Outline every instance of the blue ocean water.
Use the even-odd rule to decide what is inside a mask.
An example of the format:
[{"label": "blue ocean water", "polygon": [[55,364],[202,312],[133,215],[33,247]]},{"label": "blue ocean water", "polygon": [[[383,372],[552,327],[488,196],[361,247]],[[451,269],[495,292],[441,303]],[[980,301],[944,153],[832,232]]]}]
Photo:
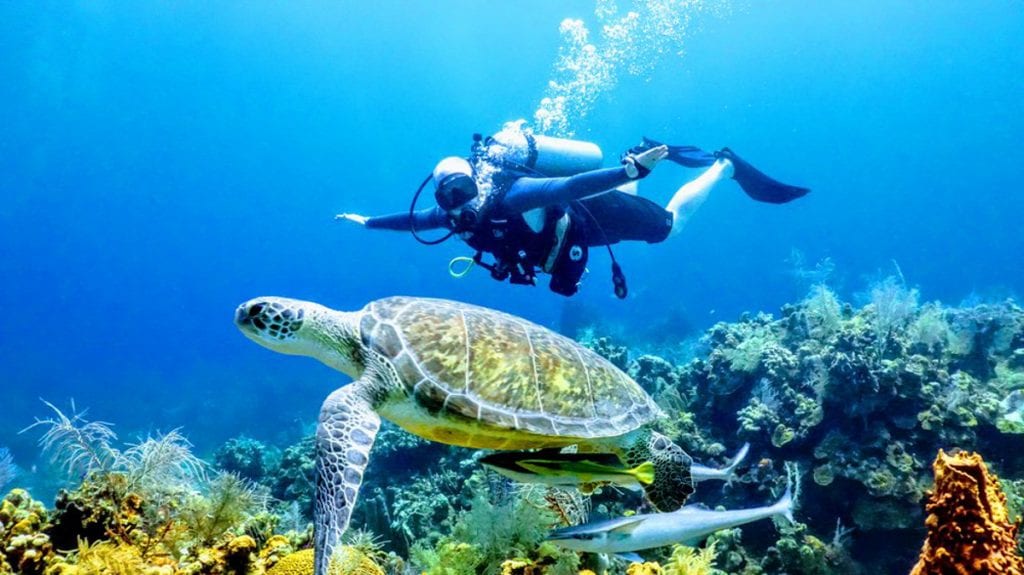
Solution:
[{"label": "blue ocean water", "polygon": [[[181,427],[202,453],[241,433],[270,440],[295,437],[312,421],[323,397],[346,379],[316,362],[273,355],[241,337],[231,320],[234,307],[250,297],[272,294],[309,299],[340,309],[357,309],[371,299],[397,294],[448,297],[501,308],[557,329],[565,315],[588,314],[640,329],[672,313],[662,335],[681,340],[748,310],[771,311],[806,294],[807,283],[796,271],[829,262],[839,291],[852,295],[877,275],[898,272],[927,299],[1001,298],[1024,290],[1021,234],[1024,114],[1022,99],[1024,17],[1016,2],[815,2],[719,3],[696,9],[678,42],[644,60],[638,75],[621,66],[617,83],[598,95],[585,116],[572,118],[576,136],[599,143],[610,160],[645,135],[668,142],[732,148],[777,178],[813,188],[811,196],[783,207],[753,203],[731,182],[719,187],[680,237],[664,244],[617,246],[634,296],[621,303],[610,294],[607,256],[596,250],[584,291],[571,302],[540,288],[499,285],[480,272],[458,281],[448,276],[447,262],[471,250],[455,241],[429,249],[404,234],[371,231],[333,221],[335,212],[385,213],[406,210],[415,188],[440,157],[467,152],[472,132],[492,133],[508,120],[531,117],[557,74],[553,66],[566,44],[558,29],[565,18],[582,19],[596,37],[601,25],[593,1],[507,3],[454,0],[441,3],[7,3],[0,6],[0,295],[6,304],[0,330],[0,441],[26,469],[36,459],[35,436],[17,433],[45,410],[38,397],[66,406],[69,397],[127,435]],[[666,164],[641,185],[641,193],[663,204],[693,172]],[[658,38],[633,38],[636,51]]]}]

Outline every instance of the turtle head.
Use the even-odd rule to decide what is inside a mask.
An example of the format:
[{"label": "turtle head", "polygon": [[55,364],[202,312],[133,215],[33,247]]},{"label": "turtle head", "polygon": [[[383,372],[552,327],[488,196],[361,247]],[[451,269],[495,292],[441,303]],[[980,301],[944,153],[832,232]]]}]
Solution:
[{"label": "turtle head", "polygon": [[316,303],[279,297],[261,297],[252,299],[240,305],[235,311],[235,324],[247,337],[264,347],[284,354],[310,356],[333,368],[354,377],[361,371],[360,348],[354,314],[335,311]]}]

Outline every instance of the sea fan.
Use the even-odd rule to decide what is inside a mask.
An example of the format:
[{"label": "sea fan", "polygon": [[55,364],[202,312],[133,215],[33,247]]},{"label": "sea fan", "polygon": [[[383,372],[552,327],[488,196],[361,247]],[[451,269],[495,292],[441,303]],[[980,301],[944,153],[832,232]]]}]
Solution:
[{"label": "sea fan", "polygon": [[80,474],[85,475],[94,471],[109,470],[119,458],[120,452],[110,444],[116,437],[108,422],[91,422],[84,419],[85,411],[78,413],[72,399],[71,406],[71,417],[49,402],[41,400],[54,411],[54,416],[46,419],[36,418],[36,422],[22,430],[22,433],[39,426],[47,429],[38,441],[44,453],[48,453],[52,462],[59,465],[70,475]]},{"label": "sea fan", "polygon": [[222,473],[206,483],[203,495],[194,495],[186,502],[182,511],[182,517],[190,532],[200,544],[208,544],[231,528],[242,526],[249,518],[265,510],[269,500],[269,493],[264,486],[248,481],[230,473]]},{"label": "sea fan", "polygon": [[390,541],[382,537],[367,529],[355,528],[347,531],[342,538],[343,544],[355,549],[372,560],[377,563],[383,563],[387,558],[386,546]]},{"label": "sea fan", "polygon": [[205,463],[193,454],[191,450],[192,444],[176,429],[161,436],[151,437],[137,444],[132,445],[119,456],[115,464],[116,469],[125,473],[132,488],[152,494],[180,492],[205,479]]},{"label": "sea fan", "polygon": [[13,458],[7,448],[0,448],[0,493],[2,493],[3,488],[12,480],[17,473],[17,468],[14,463]]}]

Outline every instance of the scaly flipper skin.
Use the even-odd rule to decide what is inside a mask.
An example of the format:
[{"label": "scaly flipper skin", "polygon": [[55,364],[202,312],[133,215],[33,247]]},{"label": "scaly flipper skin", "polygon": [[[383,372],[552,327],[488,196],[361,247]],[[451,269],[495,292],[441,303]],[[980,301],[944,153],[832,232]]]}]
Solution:
[{"label": "scaly flipper skin", "polygon": [[362,478],[376,434],[380,426],[380,417],[375,413],[368,391],[373,381],[365,377],[332,393],[325,401],[321,409],[316,438],[317,463],[316,496],[314,508],[315,540],[315,575],[327,575],[331,557],[339,547],[341,537],[347,528],[355,505]]}]

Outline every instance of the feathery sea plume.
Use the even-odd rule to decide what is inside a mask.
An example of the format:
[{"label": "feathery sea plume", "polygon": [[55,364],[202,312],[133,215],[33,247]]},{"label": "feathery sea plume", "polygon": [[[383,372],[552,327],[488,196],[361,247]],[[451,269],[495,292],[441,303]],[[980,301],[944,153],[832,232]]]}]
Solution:
[{"label": "feathery sea plume", "polygon": [[94,471],[105,471],[111,469],[120,456],[120,452],[110,444],[117,437],[110,423],[98,421],[91,422],[84,419],[86,411],[78,412],[72,399],[71,404],[71,416],[67,415],[50,402],[40,400],[54,411],[54,416],[44,419],[36,418],[35,422],[24,429],[20,433],[42,426],[46,430],[38,441],[44,453],[48,454],[53,463],[58,465],[70,475],[87,475]]},{"label": "feathery sea plume", "polygon": [[12,456],[7,448],[0,448],[0,493],[2,493],[3,488],[12,481],[17,472],[17,468],[14,463]]},{"label": "feathery sea plume", "polygon": [[132,487],[150,493],[172,490],[193,484],[205,478],[205,463],[191,452],[192,444],[175,428],[166,434],[151,437],[131,446],[117,457],[114,468],[125,473]]},{"label": "feathery sea plume", "polygon": [[222,473],[204,483],[201,494],[193,494],[183,505],[181,518],[188,527],[189,532],[202,544],[208,544],[225,532],[232,526],[245,523],[248,519],[266,510],[270,497],[267,488],[231,473]]}]

